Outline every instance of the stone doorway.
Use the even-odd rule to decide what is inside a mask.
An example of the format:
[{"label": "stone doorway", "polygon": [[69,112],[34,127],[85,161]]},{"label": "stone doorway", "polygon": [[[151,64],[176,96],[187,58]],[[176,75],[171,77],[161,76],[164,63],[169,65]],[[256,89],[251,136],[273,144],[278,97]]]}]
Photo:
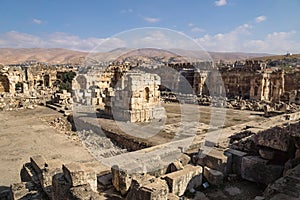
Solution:
[{"label": "stone doorway", "polygon": [[9,78],[8,80],[7,76],[1,75],[0,78],[0,93],[3,92],[9,92]]}]

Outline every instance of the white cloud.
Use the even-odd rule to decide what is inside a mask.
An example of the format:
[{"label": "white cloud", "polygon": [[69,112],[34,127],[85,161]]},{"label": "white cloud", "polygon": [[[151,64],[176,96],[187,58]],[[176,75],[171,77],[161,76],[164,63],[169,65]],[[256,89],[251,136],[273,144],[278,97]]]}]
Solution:
[{"label": "white cloud", "polygon": [[253,27],[247,24],[243,24],[243,25],[237,27],[233,30],[227,33],[220,33],[213,35],[211,35],[207,34],[200,38],[196,39],[197,42],[207,50],[212,51],[240,51],[243,49],[240,46],[243,40],[246,36],[250,35],[250,29]]},{"label": "white cloud", "polygon": [[115,39],[109,40],[109,42],[104,42],[108,39],[102,38],[96,38],[92,37],[86,38],[81,38],[77,36],[67,34],[67,33],[58,32],[46,35],[42,37],[38,36],[14,31],[11,31],[0,35],[0,48],[10,47],[17,48],[64,48],[68,49],[86,51],[90,51],[98,46],[103,43],[99,49],[97,50],[111,50],[110,47],[114,48],[121,47],[125,45],[123,41]]},{"label": "white cloud", "polygon": [[287,32],[274,32],[269,34],[264,38],[263,39],[249,40],[244,43],[245,49],[246,47],[249,51],[256,52],[268,52],[280,54],[283,54],[289,51],[290,52],[300,52],[300,42],[295,41],[293,37],[296,36],[296,31],[291,31]]},{"label": "white cloud", "polygon": [[45,45],[45,41],[39,37],[32,35],[24,33],[20,33],[15,31],[11,31],[0,35],[0,47],[6,47],[21,48],[34,47],[41,46]]},{"label": "white cloud", "polygon": [[189,27],[193,27],[195,25],[193,23],[189,23],[188,25]]},{"label": "white cloud", "polygon": [[239,26],[227,33],[220,33],[213,35],[207,34],[200,38],[195,40],[205,49],[209,51],[242,52],[255,52],[266,53],[283,54],[287,52],[293,52],[300,53],[300,42],[296,38],[296,31],[276,32],[270,33],[261,38],[254,38],[256,35],[252,31],[252,26],[246,24]]},{"label": "white cloud", "polygon": [[[132,48],[144,48],[148,47],[170,49],[199,49],[194,42],[178,32],[174,32],[165,30],[140,29],[140,32],[129,32],[121,37],[108,39],[106,38],[94,38],[96,37],[83,38],[65,33],[60,32],[39,36],[12,31],[6,33],[0,34],[0,48],[10,47],[15,48],[63,48],[84,51],[108,51],[117,48],[125,47]],[[252,27],[247,24],[243,24],[226,33],[220,33],[213,35],[207,34],[200,38],[195,39],[205,50],[210,51],[246,52],[257,52],[283,54],[287,52],[296,53],[300,53],[300,41],[296,39],[298,34],[296,31],[278,32],[272,32],[260,38],[254,38],[258,36],[252,33]]]},{"label": "white cloud", "polygon": [[42,20],[38,19],[33,19],[33,23],[38,24],[42,24],[44,22]]},{"label": "white cloud", "polygon": [[160,21],[160,18],[157,18],[145,17],[144,20],[150,23],[156,23]]},{"label": "white cloud", "polygon": [[215,5],[218,6],[223,6],[227,5],[227,0],[217,0],[219,1],[215,1]]},{"label": "white cloud", "polygon": [[255,21],[258,23],[265,21],[267,19],[266,16],[262,16],[264,15],[260,16],[259,16],[255,18]]},{"label": "white cloud", "polygon": [[205,32],[205,29],[204,29],[197,27],[193,27],[191,30],[191,32]]}]

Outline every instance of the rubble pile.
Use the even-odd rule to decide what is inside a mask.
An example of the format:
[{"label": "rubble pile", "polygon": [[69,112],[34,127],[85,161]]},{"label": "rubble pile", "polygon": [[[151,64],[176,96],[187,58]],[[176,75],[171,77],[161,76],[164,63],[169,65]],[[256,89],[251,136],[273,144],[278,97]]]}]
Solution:
[{"label": "rubble pile", "polygon": [[100,136],[92,131],[93,130],[88,131],[82,130],[84,131],[77,131],[76,134],[79,139],[90,153],[90,154],[98,160],[101,160],[102,158],[106,158],[121,154],[127,152],[127,150],[126,149],[122,149],[113,143],[109,138],[104,136]]},{"label": "rubble pile", "polygon": [[72,114],[72,108],[73,100],[71,96],[71,93],[66,90],[62,90],[62,92],[60,93],[55,93],[51,96],[51,100],[50,100],[46,102],[46,106],[53,109],[63,113],[66,115],[68,115]]},{"label": "rubble pile", "polygon": [[226,179],[231,179],[231,177],[239,177],[245,180],[268,186],[265,192],[265,197],[259,197],[262,199],[270,199],[276,196],[287,197],[294,199],[300,198],[300,194],[293,187],[298,187],[300,181],[297,177],[298,169],[300,165],[299,148],[300,135],[299,134],[300,125],[299,118],[299,112],[276,116],[263,121],[258,124],[253,122],[246,123],[244,126],[234,127],[230,127],[231,133],[227,129],[228,133],[228,141],[214,147],[210,152],[204,155],[200,154],[195,156],[195,162],[204,167],[204,176],[211,185],[222,185]]},{"label": "rubble pile", "polygon": [[60,132],[61,132],[67,135],[71,135],[73,133],[69,133],[72,131],[72,126],[71,124],[65,116],[57,115],[59,116],[55,116],[47,117],[42,118],[42,120],[47,122],[51,127],[53,127]]},{"label": "rubble pile", "polygon": [[[10,111],[24,109],[33,109],[39,105],[45,105],[46,100],[47,98],[47,94],[30,96],[29,95],[17,94],[3,93],[1,94],[0,95],[0,111]],[[52,95],[49,95],[49,99],[50,97]]]},{"label": "rubble pile", "polygon": [[83,145],[89,152],[92,156],[98,160],[101,160],[102,158],[106,158],[121,154],[127,152],[127,150],[119,147],[112,142],[108,137],[102,136],[97,134],[91,130],[87,131],[86,130],[76,131],[77,132],[72,131],[72,125],[65,116],[56,116],[52,117],[49,117],[41,119],[45,121],[52,127],[53,127],[60,132],[69,136],[72,140],[77,142]]}]

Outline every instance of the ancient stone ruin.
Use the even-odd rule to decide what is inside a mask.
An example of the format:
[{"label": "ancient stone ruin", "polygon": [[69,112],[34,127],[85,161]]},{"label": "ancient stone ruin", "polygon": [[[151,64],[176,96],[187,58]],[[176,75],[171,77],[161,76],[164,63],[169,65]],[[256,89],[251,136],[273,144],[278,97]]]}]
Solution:
[{"label": "ancient stone ruin", "polygon": [[[37,105],[45,105],[69,116],[69,122],[77,124],[78,137],[96,159],[86,162],[80,161],[69,163],[59,159],[46,159],[40,155],[32,155],[21,168],[21,183],[12,184],[10,188],[0,194],[0,199],[102,199],[109,198],[151,200],[186,199],[209,199],[208,188],[221,189],[231,184],[245,181],[259,185],[264,191],[254,196],[253,199],[300,199],[300,139],[299,86],[298,81],[299,71],[295,70],[294,76],[280,68],[257,61],[248,60],[243,63],[239,62],[224,66],[215,66],[209,62],[166,64],[151,66],[143,66],[139,69],[136,63],[106,63],[82,67],[74,65],[48,65],[44,63],[37,63],[9,66],[1,66],[0,81],[0,109],[7,110],[35,107]],[[222,108],[258,111],[264,112],[266,118],[260,122],[252,121],[227,127],[215,127],[208,125],[205,131],[190,137],[189,133],[194,132],[199,124],[187,124],[182,131],[187,137],[175,140],[177,134],[164,128],[159,134],[166,134],[171,140],[157,141],[165,137],[140,138],[120,131],[114,121],[120,121],[124,124],[141,124],[146,126],[149,122],[157,120],[159,122],[166,118],[163,102],[176,105],[183,100],[187,103]],[[153,69],[159,70],[166,66],[179,73],[160,74],[153,73]],[[119,146],[97,154],[98,147],[106,144],[110,147]],[[192,93],[182,89],[182,81],[189,83]],[[168,126],[180,127],[180,122],[173,121]],[[185,149],[181,144],[186,143],[190,138],[192,143]],[[171,91],[166,85],[171,85],[179,90]],[[216,141],[206,135],[219,135]],[[106,141],[98,138],[106,137]],[[222,99],[221,104],[216,100]],[[80,115],[72,112],[79,111]],[[90,117],[91,112],[95,118]]]}]

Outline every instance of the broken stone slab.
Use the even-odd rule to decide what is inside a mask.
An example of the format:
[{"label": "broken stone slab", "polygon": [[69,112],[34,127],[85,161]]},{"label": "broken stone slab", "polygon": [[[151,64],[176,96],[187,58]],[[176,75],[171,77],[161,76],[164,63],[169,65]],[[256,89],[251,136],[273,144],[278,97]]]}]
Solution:
[{"label": "broken stone slab", "polygon": [[280,178],[273,183],[269,185],[268,186],[264,192],[264,196],[268,199],[281,199],[278,197],[282,197],[282,199],[300,199],[300,164],[295,167],[285,176]]},{"label": "broken stone slab", "polygon": [[113,186],[112,183],[112,174],[110,173],[106,174],[105,174],[101,176],[97,176],[97,181],[98,185],[97,186],[98,190],[103,191],[104,191],[112,187]]},{"label": "broken stone slab", "polygon": [[54,175],[52,179],[52,199],[55,200],[67,199],[69,195],[69,192],[71,187],[71,183],[66,180],[63,173],[59,173],[59,174]]},{"label": "broken stone slab", "polygon": [[187,190],[191,191],[190,192],[195,190],[197,188],[201,186],[203,179],[203,174],[201,173],[202,174],[193,177],[188,184],[187,189]]},{"label": "broken stone slab", "polygon": [[[178,196],[182,196],[188,187],[190,182],[193,181],[193,183],[189,186],[192,187],[197,187],[201,185],[202,183],[202,179],[197,179],[194,180],[192,179],[198,176],[201,176],[202,172],[202,167],[200,166],[195,166],[188,164],[181,170],[167,174],[161,177],[167,182],[170,192]],[[194,181],[199,180],[199,182]]]},{"label": "broken stone slab", "polygon": [[232,158],[231,171],[231,173],[239,175],[241,175],[241,170],[242,158],[248,154],[245,152],[233,149],[227,149],[224,153],[231,154]]},{"label": "broken stone slab", "polygon": [[91,169],[85,167],[78,163],[70,163],[68,164],[64,164],[63,167],[63,173],[66,179],[71,185],[73,187],[79,186],[82,185],[90,184],[92,190],[97,191],[97,179],[95,171]]},{"label": "broken stone slab", "polygon": [[132,176],[125,170],[119,168],[119,166],[115,165],[111,167],[112,175],[112,182],[114,187],[117,191],[121,192],[122,195],[125,195],[129,189],[132,181]]},{"label": "broken stone slab", "polygon": [[204,176],[211,185],[213,185],[217,186],[222,185],[224,180],[224,176],[222,172],[212,169],[211,169],[208,167],[204,167]]},{"label": "broken stone slab", "polygon": [[230,148],[245,152],[257,153],[257,144],[255,142],[255,135],[250,135],[246,137],[241,139],[241,140],[233,142],[230,146]]},{"label": "broken stone slab", "polygon": [[43,168],[41,173],[39,177],[40,184],[45,193],[49,196],[51,196],[52,190],[52,178],[55,174],[62,173],[62,168],[61,170],[62,163],[60,160],[54,159],[53,160],[49,160],[45,165],[45,168]]},{"label": "broken stone slab", "polygon": [[263,159],[257,156],[246,156],[242,158],[241,173],[241,177],[246,180],[258,183],[268,184],[273,182],[277,179],[281,177],[283,172],[283,166],[279,165],[268,164],[268,160]]},{"label": "broken stone slab", "polygon": [[36,173],[40,174],[42,171],[42,169],[44,169],[46,165],[46,159],[41,155],[36,155],[31,157],[30,156],[30,161],[33,168],[36,172]]},{"label": "broken stone slab", "polygon": [[[8,199],[16,200],[23,199],[42,199],[41,193],[35,188],[34,183],[30,182],[21,182],[19,183],[15,183],[10,186],[8,193],[4,194],[5,196],[4,198],[0,198],[5,200]],[[2,197],[2,195],[0,192],[0,197]]]},{"label": "broken stone slab", "polygon": [[181,170],[184,168],[181,162],[177,161],[175,162],[173,162],[168,166],[167,173],[171,173],[176,171]]},{"label": "broken stone slab", "polygon": [[69,200],[101,200],[101,196],[97,192],[93,191],[90,185],[88,184],[84,184],[86,185],[82,185],[70,188],[70,193],[68,199]]},{"label": "broken stone slab", "polygon": [[289,128],[276,126],[277,127],[271,127],[268,129],[261,131],[258,132],[255,137],[255,140],[258,145],[267,147],[278,150],[286,152],[290,149],[292,143],[292,139],[288,132],[288,129]]},{"label": "broken stone slab", "polygon": [[178,159],[177,157],[177,161],[178,161],[184,166],[186,166],[189,162],[190,164],[191,158],[191,157],[185,154],[181,154],[179,157]]},{"label": "broken stone slab", "polygon": [[130,189],[126,197],[126,200],[133,200],[131,199],[138,200],[166,200],[168,199],[169,189],[167,183],[163,180],[159,178],[156,178],[150,175],[145,174],[147,175],[141,175],[134,178],[133,177],[132,183],[130,187]]},{"label": "broken stone slab", "polygon": [[166,173],[169,173],[183,169],[183,167],[187,165],[191,160],[190,156],[189,156],[185,154],[181,154],[176,160],[177,161],[172,162],[168,167],[166,171]]},{"label": "broken stone slab", "polygon": [[21,199],[27,195],[29,191],[26,187],[26,184],[23,182],[19,183],[12,184],[10,188],[11,192],[11,198],[14,200]]},{"label": "broken stone slab", "polygon": [[201,150],[199,151],[200,155],[199,153],[197,164],[198,164],[204,167],[205,166],[210,167],[208,168],[214,169],[220,171],[225,174],[229,173],[231,170],[231,154],[227,154],[227,155],[224,154],[224,150],[215,148],[214,147],[211,151],[206,154],[201,154]]}]

